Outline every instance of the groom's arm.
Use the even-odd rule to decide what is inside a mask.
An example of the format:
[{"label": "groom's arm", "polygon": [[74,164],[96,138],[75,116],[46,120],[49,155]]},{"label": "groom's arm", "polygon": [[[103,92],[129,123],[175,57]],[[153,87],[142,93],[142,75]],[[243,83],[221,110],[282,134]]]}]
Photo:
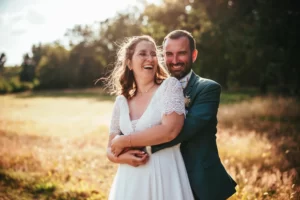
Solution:
[{"label": "groom's arm", "polygon": [[219,105],[221,89],[220,85],[214,82],[213,84],[207,85],[204,89],[199,92],[195,98],[194,102],[188,113],[184,122],[184,126],[179,134],[175,139],[170,142],[158,145],[152,146],[152,153],[153,153],[162,149],[170,147],[183,142],[187,141],[200,132],[210,123],[212,123],[212,119],[216,118],[217,113]]}]

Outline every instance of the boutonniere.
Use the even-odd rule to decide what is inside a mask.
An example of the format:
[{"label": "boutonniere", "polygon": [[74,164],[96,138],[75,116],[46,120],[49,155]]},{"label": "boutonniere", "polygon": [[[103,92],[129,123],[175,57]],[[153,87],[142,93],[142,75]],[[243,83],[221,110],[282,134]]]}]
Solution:
[{"label": "boutonniere", "polygon": [[190,101],[190,96],[185,96],[184,101],[186,109],[187,107],[188,109],[191,99]]}]

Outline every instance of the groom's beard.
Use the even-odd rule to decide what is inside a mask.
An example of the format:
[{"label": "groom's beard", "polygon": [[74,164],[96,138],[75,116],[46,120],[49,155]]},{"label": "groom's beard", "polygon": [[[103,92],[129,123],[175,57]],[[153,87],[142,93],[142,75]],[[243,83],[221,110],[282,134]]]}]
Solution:
[{"label": "groom's beard", "polygon": [[176,77],[179,80],[185,76],[189,73],[192,67],[192,62],[187,63],[179,62],[177,63],[170,63],[167,65],[168,69],[172,76]]}]

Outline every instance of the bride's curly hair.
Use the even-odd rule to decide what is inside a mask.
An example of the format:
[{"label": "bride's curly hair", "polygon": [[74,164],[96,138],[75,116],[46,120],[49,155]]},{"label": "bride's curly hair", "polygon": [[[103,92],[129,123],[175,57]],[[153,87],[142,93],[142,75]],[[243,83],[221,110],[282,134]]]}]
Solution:
[{"label": "bride's curly hair", "polygon": [[123,95],[128,99],[129,99],[135,96],[137,92],[137,88],[136,81],[134,77],[133,72],[126,64],[128,60],[131,60],[136,48],[137,44],[142,41],[147,41],[152,43],[155,47],[157,52],[158,64],[157,71],[154,78],[154,82],[157,84],[161,84],[169,75],[167,71],[162,64],[162,57],[160,53],[159,55],[159,50],[153,38],[147,35],[140,36],[136,36],[125,38],[124,42],[119,46],[117,53],[117,58],[112,73],[107,77],[106,82],[106,88],[109,88],[110,94]]}]

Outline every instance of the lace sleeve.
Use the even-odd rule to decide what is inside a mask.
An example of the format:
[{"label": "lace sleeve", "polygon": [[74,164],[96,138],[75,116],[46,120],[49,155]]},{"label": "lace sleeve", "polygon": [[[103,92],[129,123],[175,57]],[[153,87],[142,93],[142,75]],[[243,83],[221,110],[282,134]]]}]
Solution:
[{"label": "lace sleeve", "polygon": [[120,129],[120,122],[119,124],[120,118],[120,107],[119,103],[120,105],[119,97],[117,97],[114,104],[112,113],[112,117],[111,119],[109,133],[112,134],[119,134],[121,132]]},{"label": "lace sleeve", "polygon": [[174,112],[181,115],[182,114],[186,115],[185,114],[185,109],[184,100],[183,91],[182,87],[180,83],[176,78],[172,77],[171,77],[166,80],[163,92],[163,102],[162,100],[163,106],[163,114],[170,114]]}]

